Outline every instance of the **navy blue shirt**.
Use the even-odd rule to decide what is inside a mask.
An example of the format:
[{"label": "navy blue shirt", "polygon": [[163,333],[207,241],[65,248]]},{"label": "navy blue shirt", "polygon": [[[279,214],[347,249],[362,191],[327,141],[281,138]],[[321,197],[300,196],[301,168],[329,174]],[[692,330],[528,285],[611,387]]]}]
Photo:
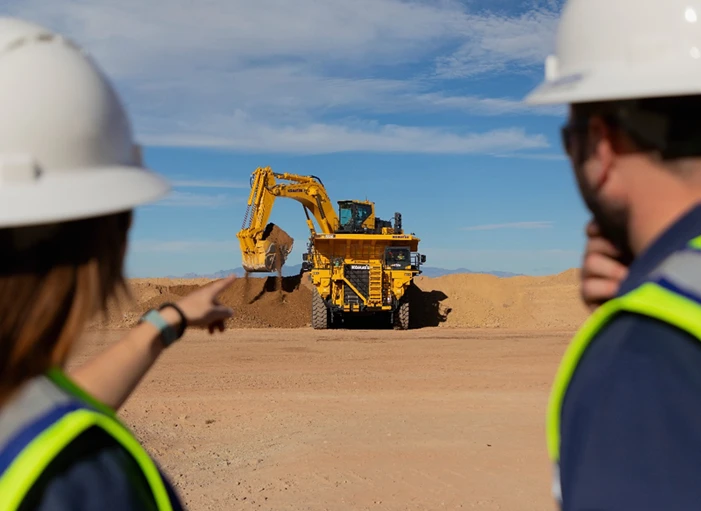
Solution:
[{"label": "navy blue shirt", "polygon": [[[561,480],[563,511],[676,510],[701,509],[701,352],[701,342],[683,331],[654,319],[631,313],[623,313],[614,318],[593,340],[575,372],[564,401],[562,411]],[[689,240],[701,234],[701,206],[697,206],[672,226],[630,265],[628,278],[622,283],[619,294],[624,294],[641,284],[650,272],[668,256],[684,247]]]},{"label": "navy blue shirt", "polygon": [[[30,491],[18,511],[158,511],[149,486],[136,462],[126,450],[111,437],[97,427],[93,427],[79,436],[54,459]],[[183,506],[169,482],[166,478],[166,488],[174,504],[174,511],[183,511]]]}]

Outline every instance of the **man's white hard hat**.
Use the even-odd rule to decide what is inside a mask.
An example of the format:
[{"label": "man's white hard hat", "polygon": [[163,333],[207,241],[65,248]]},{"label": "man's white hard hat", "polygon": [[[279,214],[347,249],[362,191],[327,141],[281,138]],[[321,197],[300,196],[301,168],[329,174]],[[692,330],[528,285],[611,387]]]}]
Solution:
[{"label": "man's white hard hat", "polygon": [[71,41],[36,24],[13,18],[0,17],[0,228],[44,224],[104,215],[129,210],[136,206],[159,199],[170,189],[164,179],[143,167],[140,147],[133,140],[130,122],[116,93],[98,67]]},{"label": "man's white hard hat", "polygon": [[701,0],[568,0],[564,7],[557,31],[555,55],[548,56],[545,65],[545,81],[525,99],[528,104],[573,103],[701,94]]}]

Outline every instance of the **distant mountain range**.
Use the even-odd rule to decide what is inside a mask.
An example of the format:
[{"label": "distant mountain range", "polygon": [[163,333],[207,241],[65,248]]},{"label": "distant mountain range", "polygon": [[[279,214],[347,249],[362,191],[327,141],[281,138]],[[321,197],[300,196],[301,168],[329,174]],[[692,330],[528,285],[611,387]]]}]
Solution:
[{"label": "distant mountain range", "polygon": [[[449,269],[421,266],[422,276],[433,278],[453,274],[471,274],[478,273],[494,275],[500,277],[507,277],[520,276],[523,274],[499,271],[473,271],[465,268]],[[178,276],[169,275],[165,278],[208,278],[217,279],[226,277],[233,274],[241,277],[245,276],[245,272],[243,268],[239,267],[233,269],[225,270],[221,270],[211,274],[203,274],[189,273]],[[301,264],[283,267],[283,276],[291,276],[298,275],[301,269]],[[251,277],[267,277],[274,274],[260,273],[253,273]]]}]

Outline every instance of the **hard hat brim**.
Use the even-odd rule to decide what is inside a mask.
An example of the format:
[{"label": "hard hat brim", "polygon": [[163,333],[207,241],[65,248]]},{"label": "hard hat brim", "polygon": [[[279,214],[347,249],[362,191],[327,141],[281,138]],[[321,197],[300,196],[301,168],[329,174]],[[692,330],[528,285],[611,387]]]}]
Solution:
[{"label": "hard hat brim", "polygon": [[654,70],[643,73],[626,72],[622,70],[602,72],[572,73],[553,80],[546,80],[524,98],[526,104],[535,105],[566,104],[601,101],[611,101],[646,98],[680,96],[701,94],[701,78],[698,74],[665,72]]},{"label": "hard hat brim", "polygon": [[[166,180],[150,170],[138,167],[122,166],[101,168],[96,173],[85,168],[75,172],[47,173],[34,181],[23,183],[0,183],[0,228],[18,227],[62,222],[106,215],[130,210],[137,206],[156,201],[165,196],[170,190],[170,186]],[[29,202],[33,207],[27,208]]]}]

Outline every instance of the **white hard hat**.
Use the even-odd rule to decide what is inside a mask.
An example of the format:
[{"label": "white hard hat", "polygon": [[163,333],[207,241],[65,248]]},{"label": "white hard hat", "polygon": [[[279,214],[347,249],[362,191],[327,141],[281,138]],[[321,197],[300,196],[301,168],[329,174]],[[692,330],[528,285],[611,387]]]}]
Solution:
[{"label": "white hard hat", "polygon": [[557,31],[556,54],[548,57],[545,64],[545,81],[526,98],[526,102],[532,104],[572,103],[701,94],[701,0],[568,0],[565,4]]},{"label": "white hard hat", "polygon": [[130,123],[117,95],[96,65],[70,41],[38,25],[17,19],[0,17],[0,228],[42,224],[97,216],[129,210],[136,206],[162,197],[170,188],[165,180],[142,166],[140,147],[133,142]]}]

